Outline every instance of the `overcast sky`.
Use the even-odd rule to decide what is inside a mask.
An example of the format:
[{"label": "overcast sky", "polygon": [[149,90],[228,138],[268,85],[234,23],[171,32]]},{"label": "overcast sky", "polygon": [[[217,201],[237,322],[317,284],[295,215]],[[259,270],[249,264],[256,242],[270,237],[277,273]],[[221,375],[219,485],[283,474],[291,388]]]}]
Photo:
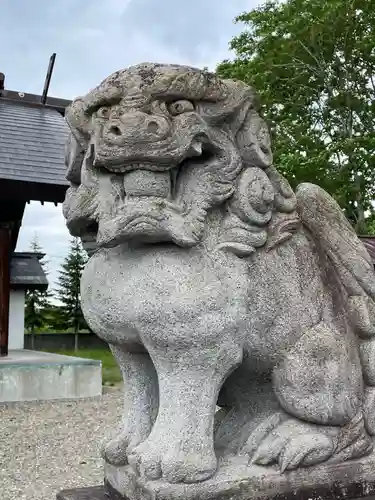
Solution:
[{"label": "overcast sky", "polygon": [[[56,51],[57,57],[49,95],[69,99],[85,93],[114,71],[141,62],[165,62],[186,64],[214,69],[217,63],[230,56],[227,43],[242,28],[232,22],[234,17],[244,11],[250,10],[259,2],[254,0],[33,0],[2,0],[0,19],[0,70],[6,74],[6,89],[41,94],[50,55]],[[50,262],[50,282],[55,280],[57,270],[68,249],[70,237],[65,227],[60,204],[57,208],[50,204],[42,205],[34,202],[27,206],[17,250],[28,250],[31,239],[36,234]]]}]

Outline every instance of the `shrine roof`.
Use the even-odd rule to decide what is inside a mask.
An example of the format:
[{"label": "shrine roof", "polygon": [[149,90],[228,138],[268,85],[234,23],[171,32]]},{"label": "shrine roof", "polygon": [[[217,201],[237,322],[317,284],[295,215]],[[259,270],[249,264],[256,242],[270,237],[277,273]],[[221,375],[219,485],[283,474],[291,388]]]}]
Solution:
[{"label": "shrine roof", "polygon": [[48,286],[48,280],[39,259],[44,257],[44,253],[26,252],[14,252],[11,260],[10,279],[10,287],[13,289],[38,289],[45,290]]},{"label": "shrine roof", "polygon": [[32,96],[25,100],[21,98],[16,99],[13,93],[9,92],[0,96],[0,198],[32,200],[59,202],[63,201],[68,183],[65,178],[65,145],[69,131],[68,127],[64,119],[64,108],[70,101],[57,100],[59,105],[43,105],[37,101],[36,96]]}]

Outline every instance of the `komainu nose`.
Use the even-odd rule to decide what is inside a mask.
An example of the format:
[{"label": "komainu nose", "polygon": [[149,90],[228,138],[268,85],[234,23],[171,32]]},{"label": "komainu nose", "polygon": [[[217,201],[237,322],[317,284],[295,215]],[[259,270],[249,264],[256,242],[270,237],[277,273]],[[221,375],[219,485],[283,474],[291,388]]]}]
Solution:
[{"label": "komainu nose", "polygon": [[150,133],[154,133],[155,135],[158,131],[159,127],[156,121],[150,120],[147,125],[147,131]]},{"label": "komainu nose", "polygon": [[169,127],[168,123],[164,118],[152,116],[142,112],[124,113],[120,118],[107,125],[107,135],[108,139],[117,142],[122,139],[126,141],[130,139],[141,139],[146,137],[144,136],[149,136],[149,140],[158,139],[166,133]]},{"label": "komainu nose", "polygon": [[[157,133],[159,129],[159,126],[156,121],[149,121],[146,127],[147,132],[154,134],[158,134]],[[122,134],[121,128],[115,125],[112,125],[109,129],[109,133],[110,133],[116,136],[121,136]]]},{"label": "komainu nose", "polygon": [[109,128],[109,133],[110,133],[117,136],[121,136],[122,134],[121,129],[117,126],[114,125]]}]

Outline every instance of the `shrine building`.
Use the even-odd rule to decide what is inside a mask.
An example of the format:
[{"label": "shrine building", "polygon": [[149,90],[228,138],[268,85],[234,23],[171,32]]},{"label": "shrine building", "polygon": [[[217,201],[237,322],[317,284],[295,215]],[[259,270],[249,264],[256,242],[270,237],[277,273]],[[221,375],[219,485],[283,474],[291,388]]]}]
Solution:
[{"label": "shrine building", "polygon": [[65,145],[69,131],[64,118],[65,108],[70,104],[69,100],[48,97],[47,93],[54,60],[52,56],[42,96],[5,89],[5,74],[0,73],[0,401],[11,401],[94,396],[101,392],[101,362],[27,350],[23,350],[25,293],[29,289],[47,289],[48,281],[40,263],[43,254],[28,252],[15,252],[26,204],[32,201],[62,203],[68,186],[65,176]]}]

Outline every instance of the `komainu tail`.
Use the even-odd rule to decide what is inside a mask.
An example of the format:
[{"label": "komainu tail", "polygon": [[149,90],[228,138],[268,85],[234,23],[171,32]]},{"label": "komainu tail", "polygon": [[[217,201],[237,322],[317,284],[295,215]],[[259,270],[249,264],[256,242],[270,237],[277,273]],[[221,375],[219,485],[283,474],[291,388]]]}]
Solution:
[{"label": "komainu tail", "polygon": [[338,204],[322,189],[315,185],[306,183],[300,185],[297,189],[297,210],[303,224],[312,235],[317,245],[330,260],[336,275],[347,292],[347,303],[348,321],[360,339],[359,348],[365,385],[364,417],[367,430],[371,435],[375,435],[375,275],[373,263],[366,249],[347,220]]}]

